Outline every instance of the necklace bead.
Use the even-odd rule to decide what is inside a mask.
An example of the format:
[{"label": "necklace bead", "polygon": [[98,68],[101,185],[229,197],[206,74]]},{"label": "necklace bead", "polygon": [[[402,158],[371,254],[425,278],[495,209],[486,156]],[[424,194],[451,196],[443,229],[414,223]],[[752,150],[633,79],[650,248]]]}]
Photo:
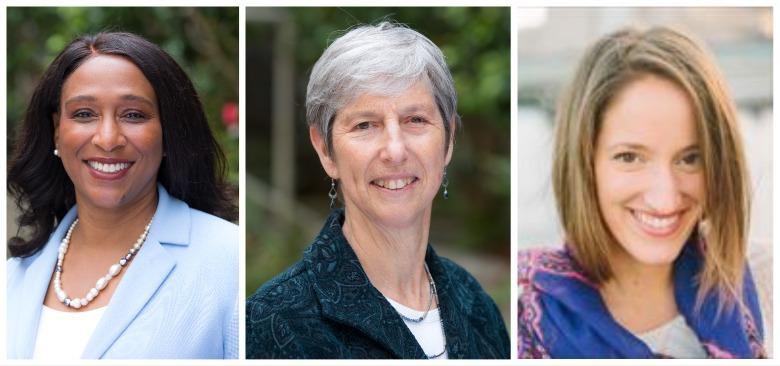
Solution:
[{"label": "necklace bead", "polygon": [[128,253],[124,256],[116,263],[110,266],[106,275],[99,278],[95,283],[95,287],[91,288],[83,298],[70,298],[62,287],[61,275],[63,271],[63,261],[69,247],[72,234],[80,219],[76,218],[69,228],[61,242],[58,251],[58,259],[55,268],[54,281],[53,279],[54,291],[58,300],[64,304],[74,309],[79,309],[86,306],[97,297],[102,290],[106,288],[110,281],[119,274],[122,270],[132,259],[146,240],[153,218],[149,222],[140,236]]}]

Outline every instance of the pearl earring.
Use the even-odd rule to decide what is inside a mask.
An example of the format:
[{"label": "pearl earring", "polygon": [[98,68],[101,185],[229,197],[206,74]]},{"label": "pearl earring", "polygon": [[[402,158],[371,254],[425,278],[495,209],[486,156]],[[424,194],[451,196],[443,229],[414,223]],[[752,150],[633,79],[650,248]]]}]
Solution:
[{"label": "pearl earring", "polygon": [[443,180],[441,186],[442,184],[443,190],[443,197],[445,200],[448,199],[448,187],[449,183],[447,175],[447,171],[445,169],[443,176]]},{"label": "pearl earring", "polygon": [[58,149],[55,148],[53,151],[53,153],[54,155],[59,157],[59,153]]}]

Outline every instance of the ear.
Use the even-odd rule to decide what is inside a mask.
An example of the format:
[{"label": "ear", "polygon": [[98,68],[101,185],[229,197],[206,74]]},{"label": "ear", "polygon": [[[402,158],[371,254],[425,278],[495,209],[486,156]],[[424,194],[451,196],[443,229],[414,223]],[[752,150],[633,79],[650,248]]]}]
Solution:
[{"label": "ear", "polygon": [[334,179],[339,179],[338,169],[332,156],[332,152],[328,151],[326,142],[316,127],[309,127],[309,134],[311,142],[319,157],[321,164],[328,175]]},{"label": "ear", "polygon": [[454,117],[450,120],[449,141],[449,146],[447,147],[447,151],[445,157],[445,167],[448,166],[451,160],[455,142],[455,127],[456,129],[455,117]]}]

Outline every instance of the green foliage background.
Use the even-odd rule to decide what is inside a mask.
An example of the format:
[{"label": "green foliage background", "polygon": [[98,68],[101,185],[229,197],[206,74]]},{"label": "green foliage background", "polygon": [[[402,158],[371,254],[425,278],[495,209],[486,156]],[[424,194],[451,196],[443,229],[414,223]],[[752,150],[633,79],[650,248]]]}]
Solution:
[{"label": "green foliage background", "polygon": [[9,7],[7,11],[7,105],[8,153],[12,151],[16,128],[22,121],[27,104],[42,74],[57,54],[73,39],[80,35],[105,31],[128,31],[138,34],[159,45],[179,63],[192,80],[203,104],[213,132],[225,151],[229,166],[229,181],[238,185],[238,140],[236,136],[228,133],[222,121],[221,110],[225,103],[238,103],[238,18],[238,8],[182,8],[164,7],[148,8],[132,7],[74,7],[64,8],[42,7],[27,8]]},{"label": "green foliage background", "polygon": [[[305,119],[305,91],[311,68],[327,46],[342,33],[355,25],[390,20],[405,24],[427,36],[442,49],[454,78],[459,98],[458,110],[463,122],[461,131],[457,134],[453,158],[448,170],[450,199],[435,198],[430,241],[438,248],[450,247],[467,256],[477,256],[506,269],[499,278],[486,279],[477,277],[501,308],[508,326],[510,298],[510,170],[510,8],[458,8],[454,7],[424,8],[417,7],[401,8],[372,7],[367,8],[303,8],[273,9],[288,17],[295,26],[295,67],[297,71],[295,108],[296,112],[296,198],[319,212],[324,222],[328,210],[327,195],[329,183],[309,142]],[[279,222],[271,213],[247,203],[247,295],[251,295],[258,287],[297,260],[313,239],[301,227]],[[270,180],[269,161],[270,114],[255,114],[247,109],[247,173],[264,180]],[[267,22],[253,22],[247,11],[247,69],[248,81],[261,63],[252,64],[251,54],[263,54],[263,47],[273,42],[274,28]],[[247,82],[247,99],[251,103],[262,103],[266,85]]]}]

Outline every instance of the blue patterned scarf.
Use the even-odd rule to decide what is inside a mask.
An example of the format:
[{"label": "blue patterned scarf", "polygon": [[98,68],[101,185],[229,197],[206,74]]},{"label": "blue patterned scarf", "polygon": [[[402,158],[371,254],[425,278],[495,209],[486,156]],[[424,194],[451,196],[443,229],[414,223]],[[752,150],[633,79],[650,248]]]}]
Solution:
[{"label": "blue patterned scarf", "polygon": [[[653,353],[647,345],[613,319],[602,300],[596,285],[587,278],[567,250],[533,250],[521,253],[518,262],[519,273],[518,280],[523,292],[518,301],[518,356],[522,358],[651,358],[666,356]],[[702,265],[703,260],[698,246],[688,242],[674,264],[674,283],[676,300],[679,312],[696,335],[708,356],[714,358],[764,358],[762,321],[755,286],[750,271],[746,268],[743,289],[743,299],[745,306],[725,306],[717,317],[718,299],[716,294],[707,295],[698,311],[695,306],[698,287],[696,279]]]}]

